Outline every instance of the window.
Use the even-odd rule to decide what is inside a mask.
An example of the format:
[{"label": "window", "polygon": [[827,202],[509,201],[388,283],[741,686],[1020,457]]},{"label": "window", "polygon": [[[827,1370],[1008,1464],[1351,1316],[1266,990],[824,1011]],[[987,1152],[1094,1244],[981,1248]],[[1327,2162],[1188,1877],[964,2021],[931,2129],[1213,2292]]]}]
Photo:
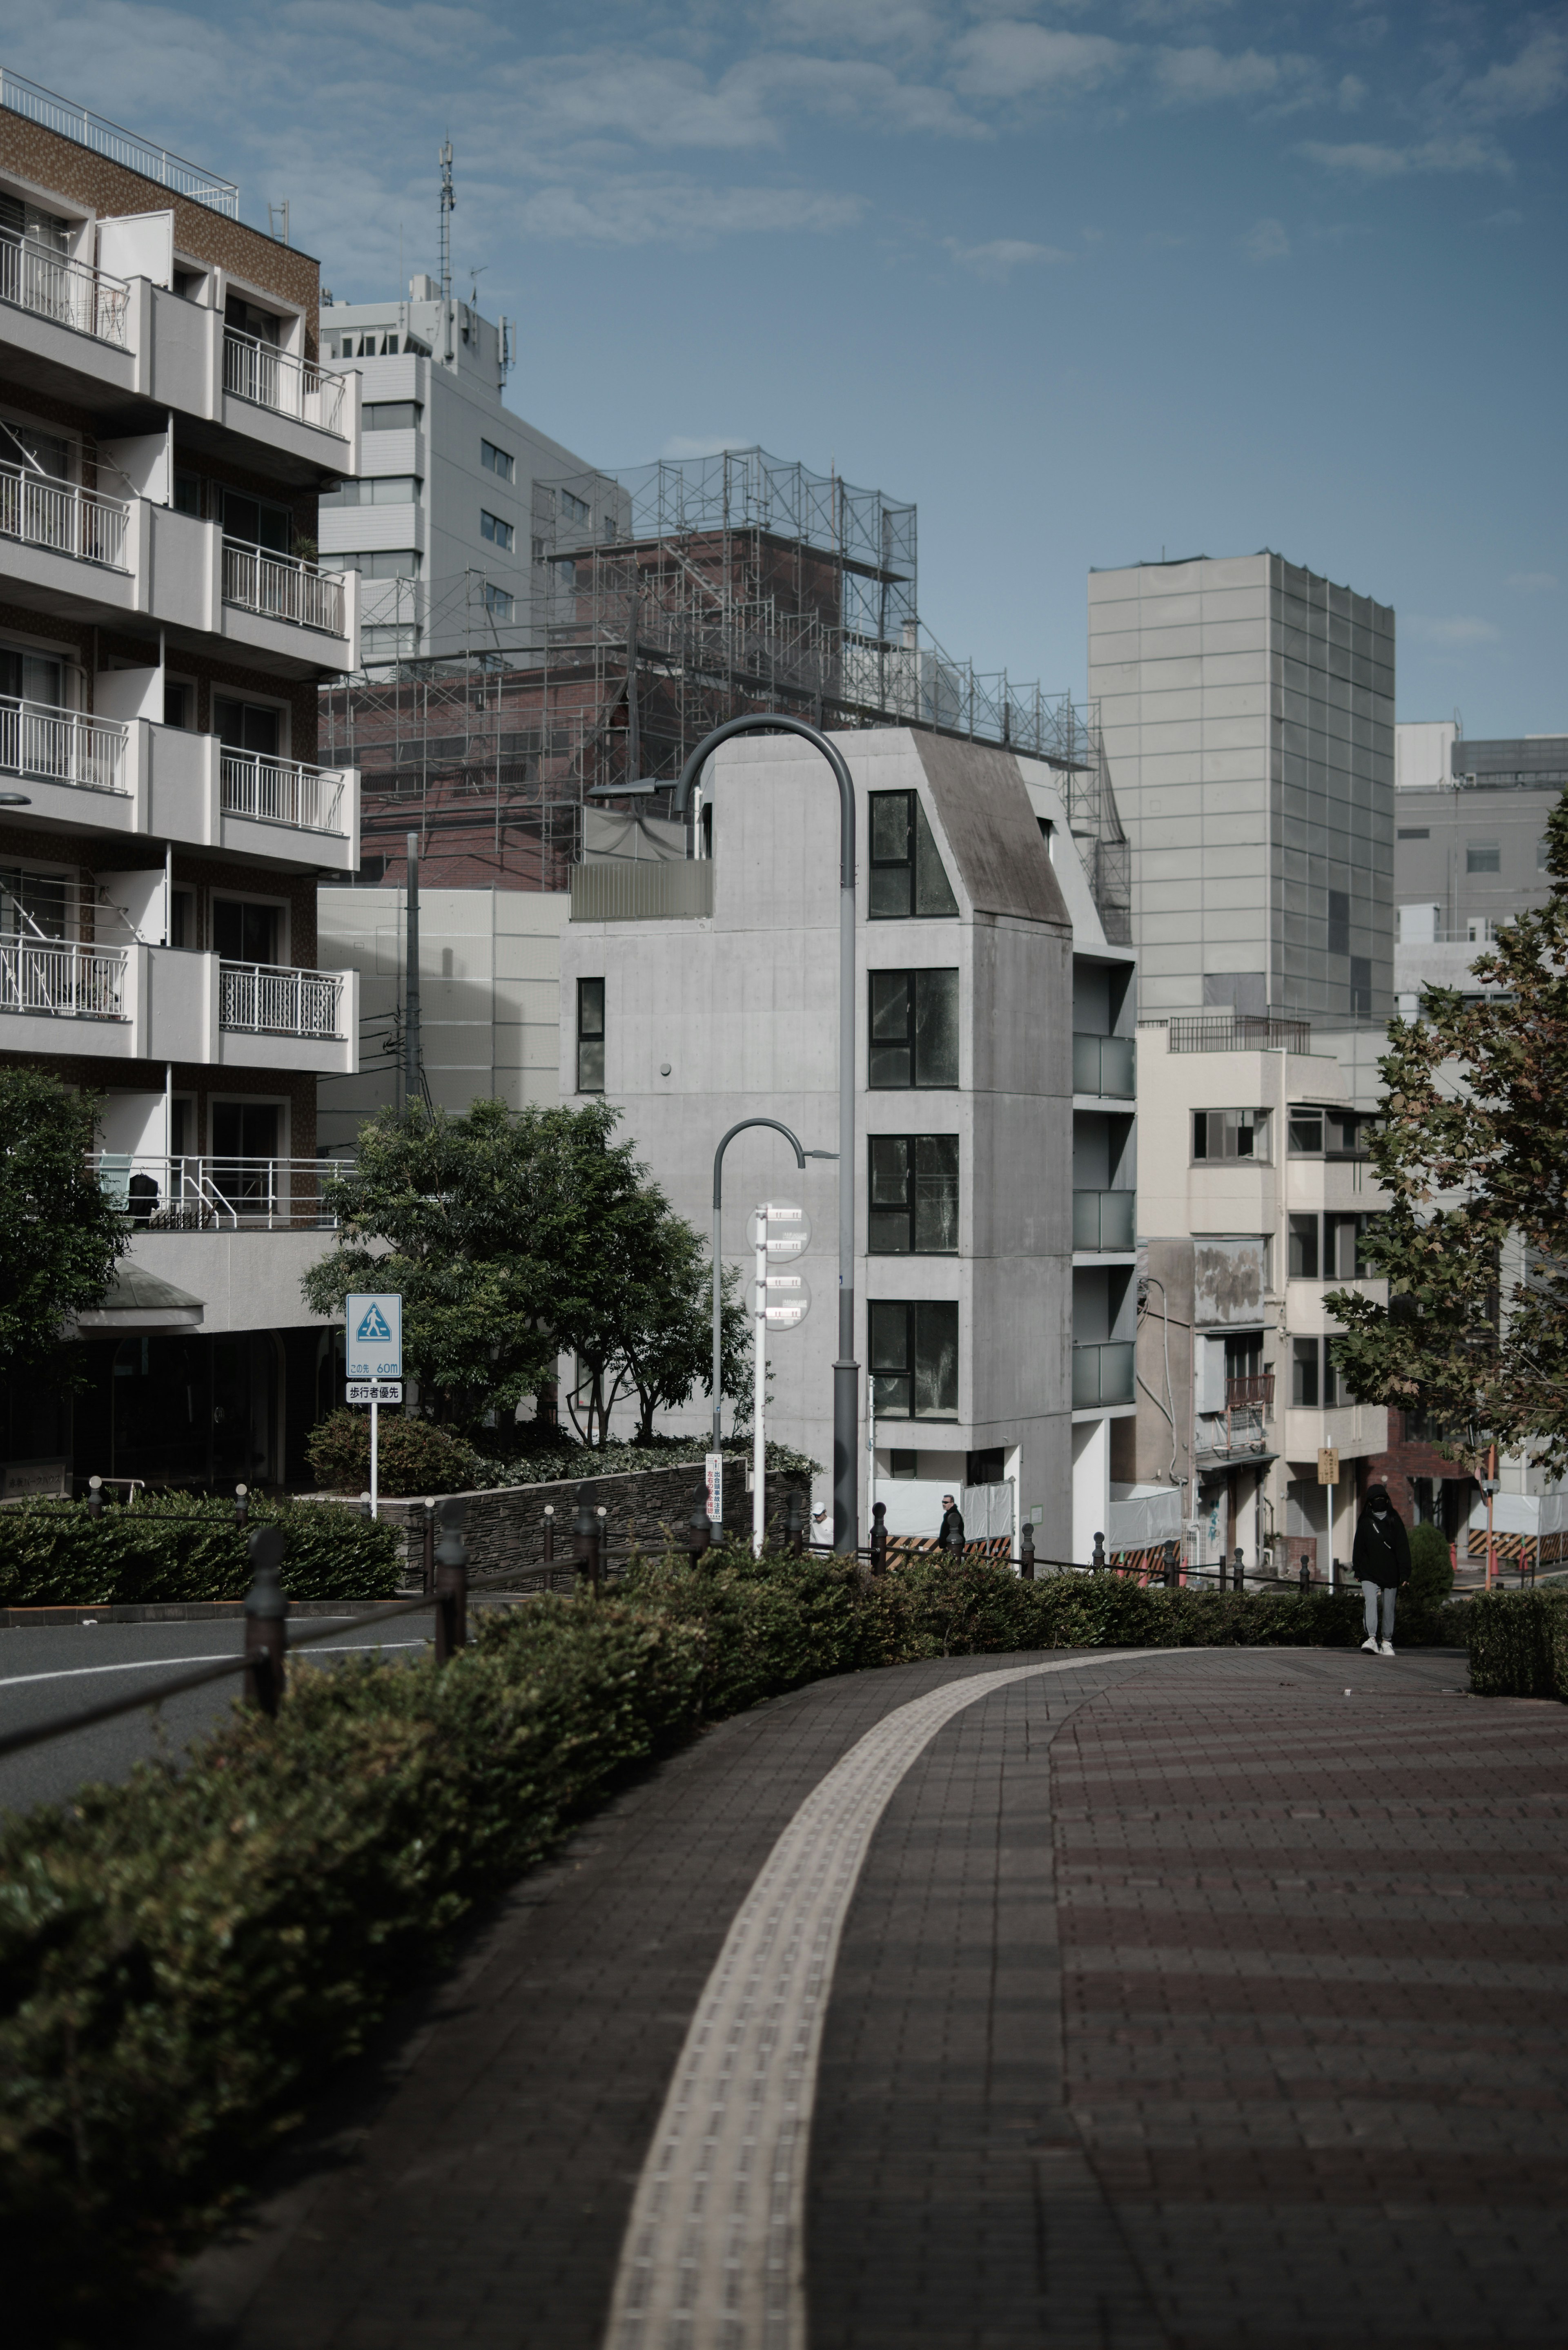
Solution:
[{"label": "window", "polygon": [[1466,844],[1466,870],[1468,874],[1501,874],[1500,845],[1495,842],[1470,840]]},{"label": "window", "polygon": [[485,510],[481,511],[481,535],[485,541],[509,552],[514,548],[515,535],[514,525]]},{"label": "window", "polygon": [[1041,837],[1054,864],[1054,825],[1052,819],[1041,817],[1037,819]]},{"label": "window", "polygon": [[510,622],[514,616],[514,599],[512,594],[487,581],[483,588],[484,608],[488,615],[498,620]]},{"label": "window", "polygon": [[1332,954],[1348,954],[1350,951],[1350,899],[1348,894],[1330,889],[1328,895],[1327,951]]},{"label": "window", "polygon": [[1263,1354],[1264,1334],[1260,1330],[1228,1336],[1223,1342],[1226,1381],[1262,1377],[1264,1369]]},{"label": "window", "polygon": [[202,478],[193,473],[177,468],[174,474],[174,492],[173,502],[175,510],[200,519],[202,513]]},{"label": "window", "polygon": [[366,578],[378,579],[403,577],[417,578],[420,575],[421,558],[417,549],[341,553],[323,558],[321,568],[333,572],[352,571]]},{"label": "window", "polygon": [[246,336],[275,348],[279,345],[281,322],[276,315],[265,311],[232,291],[225,302],[225,325],[231,330]]},{"label": "window", "polygon": [[[168,944],[177,950],[191,950],[194,948],[196,937],[196,899],[192,891],[177,888],[171,892]],[[183,1147],[176,1143],[175,1149]]]},{"label": "window", "polygon": [[955,969],[875,972],[868,974],[869,1014],[868,1083],[871,1088],[952,1087],[959,1084],[959,972]]},{"label": "window", "polygon": [[183,301],[194,303],[199,301],[205,280],[204,273],[185,269],[176,265],[172,271],[172,290],[176,296]]},{"label": "window", "polygon": [[558,494],[560,510],[566,519],[582,524],[587,524],[591,519],[591,503],[562,488]]},{"label": "window", "polygon": [[272,965],[276,963],[280,910],[276,906],[215,896],[212,902],[213,949],[223,961]]},{"label": "window", "polygon": [[956,1302],[873,1301],[869,1306],[871,1365],[875,1411],[879,1418],[956,1419],[958,1409],[958,1306]]},{"label": "window", "polygon": [[275,706],[258,705],[214,694],[213,701],[213,731],[226,748],[276,757],[280,749],[280,711]]},{"label": "window", "polygon": [[580,1093],[603,1093],[605,1087],[605,980],[601,978],[579,978],[577,984],[577,1056],[576,1090]]},{"label": "window", "polygon": [[1319,1276],[1319,1223],[1316,1214],[1292,1214],[1288,1220],[1289,1278],[1296,1280],[1316,1280]]},{"label": "window", "polygon": [[1293,1341],[1293,1370],[1292,1402],[1295,1407],[1314,1409],[1319,1407],[1319,1341],[1315,1338],[1297,1338]]},{"label": "window", "polygon": [[7,422],[4,429],[4,438],[0,449],[5,462],[16,463],[18,442],[46,476],[57,482],[69,482],[73,477],[73,443],[63,438],[26,425]]},{"label": "window", "polygon": [[915,1480],[919,1474],[919,1452],[914,1450],[892,1449],[889,1453],[889,1475],[896,1480]]},{"label": "window", "polygon": [[1292,1155],[1317,1155],[1324,1149],[1324,1118],[1320,1110],[1292,1110],[1289,1118],[1289,1148]]},{"label": "window", "polygon": [[1406,828],[1402,827],[1397,830],[1397,839],[1402,840],[1426,840],[1430,837],[1429,827],[1415,827]]},{"label": "window", "polygon": [[422,485],[421,476],[369,476],[341,482],[321,494],[318,503],[324,508],[340,508],[370,505],[411,504],[419,501]]},{"label": "window", "polygon": [[[365,431],[419,429],[422,423],[422,403],[410,400],[366,402],[362,411],[362,426]],[[353,356],[346,341],[344,356]]]},{"label": "window", "polygon": [[481,439],[482,466],[504,480],[511,483],[514,478],[514,462],[513,456],[486,440]]},{"label": "window", "polygon": [[67,934],[71,884],[67,876],[14,868],[0,868],[0,938],[31,940],[64,940]]},{"label": "window", "polygon": [[954,1253],[958,1248],[959,1140],[950,1136],[875,1136],[869,1139],[868,1253],[873,1254]]},{"label": "window", "polygon": [[22,648],[0,646],[0,695],[10,702],[26,702],[51,709],[62,708],[64,702],[63,667],[59,659]]},{"label": "window", "polygon": [[1288,1123],[1289,1149],[1292,1155],[1365,1159],[1368,1154],[1362,1128],[1372,1121],[1355,1111],[1300,1106],[1291,1108]]},{"label": "window", "polygon": [[293,532],[293,517],[289,508],[225,488],[221,491],[223,528],[225,536],[252,546],[286,554],[290,548]]},{"label": "window", "polygon": [[1261,1109],[1195,1111],[1193,1121],[1193,1159],[1201,1161],[1246,1160],[1267,1162],[1269,1156],[1269,1132],[1268,1113]]},{"label": "window", "polygon": [[914,917],[955,917],[959,911],[918,792],[911,790],[870,794],[870,914],[872,919],[907,919]]},{"label": "window", "polygon": [[192,682],[171,679],[166,676],[164,687],[162,722],[165,726],[189,731],[194,727],[195,688]]},{"label": "window", "polygon": [[1372,1006],[1371,958],[1351,956],[1350,961],[1350,1010],[1353,1017],[1371,1018]]},{"label": "window", "polygon": [[67,220],[48,213],[7,192],[0,192],[0,229],[62,257],[69,256],[72,224]]}]

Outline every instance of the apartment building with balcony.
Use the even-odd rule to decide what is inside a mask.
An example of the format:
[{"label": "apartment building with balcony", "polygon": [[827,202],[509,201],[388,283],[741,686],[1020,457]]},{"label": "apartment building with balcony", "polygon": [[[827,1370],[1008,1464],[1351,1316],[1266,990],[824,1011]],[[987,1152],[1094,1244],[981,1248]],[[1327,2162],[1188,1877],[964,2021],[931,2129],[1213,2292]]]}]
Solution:
[{"label": "apartment building with balcony", "polygon": [[1241,1550],[1248,1571],[1297,1569],[1303,1555],[1327,1572],[1330,1502],[1317,1477],[1320,1449],[1337,1450],[1342,1480],[1334,1493],[1334,1557],[1349,1560],[1354,1514],[1369,1462],[1386,1448],[1388,1414],[1345,1393],[1329,1357],[1325,1294],[1342,1285],[1386,1298],[1386,1284],[1368,1279],[1360,1243],[1380,1203],[1356,1108],[1336,1053],[1315,1048],[1308,1023],[1213,1014],[1148,1021],[1137,1029],[1140,1149],[1137,1414],[1117,1434],[1115,1466],[1122,1492],[1175,1489],[1197,1562],[1209,1565]]},{"label": "apartment building with balcony", "polygon": [[24,1484],[74,1459],[77,1471],[190,1483],[267,1482],[295,1468],[326,1377],[325,1334],[299,1304],[298,1275],[322,1244],[317,1182],[316,1083],[357,1066],[358,975],[317,967],[316,887],[358,868],[357,774],[317,763],[317,688],[358,663],[358,581],[325,573],[314,558],[318,490],[358,469],[358,381],[317,365],[318,265],[240,223],[234,186],[7,73],[0,80],[0,1060],[44,1067],[104,1099],[100,1178],[133,1220],[134,1242],[115,1292],[81,1326],[93,1378],[69,1428],[56,1398],[8,1398],[0,1455]]},{"label": "apartment building with balcony", "polygon": [[[935,1534],[944,1491],[961,1492],[970,1537],[1012,1535],[1032,1516],[1043,1555],[1087,1555],[1108,1501],[1111,1424],[1134,1411],[1134,969],[1131,951],[1108,944],[1069,828],[1060,777],[1045,763],[919,731],[890,726],[836,735],[855,778],[857,833],[856,1348],[862,1369],[860,1523],[879,1500],[892,1533]],[[809,1149],[838,1147],[837,800],[830,773],[810,748],[784,737],[732,741],[713,757],[695,861],[587,856],[574,870],[569,919],[560,932],[561,1099],[607,1099],[683,1214],[706,1226],[714,1146],[739,1118],[783,1118]],[[805,1322],[770,1345],[772,1432],[829,1464],[836,1323],[836,1169],[812,1160],[803,1175],[776,1135],[742,1134],[726,1155],[724,1254],[747,1274],[746,1212],[769,1196],[797,1199],[812,1216],[815,1237],[801,1263],[815,1303]],[[700,1398],[688,1425],[706,1425]]]}]

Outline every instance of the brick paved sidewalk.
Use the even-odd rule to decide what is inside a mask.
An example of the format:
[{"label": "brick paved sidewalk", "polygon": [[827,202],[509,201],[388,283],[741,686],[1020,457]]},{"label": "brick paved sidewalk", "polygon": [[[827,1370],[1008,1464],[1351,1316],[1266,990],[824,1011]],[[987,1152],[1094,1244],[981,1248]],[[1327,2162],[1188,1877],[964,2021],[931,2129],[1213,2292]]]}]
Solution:
[{"label": "brick paved sidewalk", "polygon": [[[850,1910],[826,2024],[806,2220],[812,2350],[1274,2345],[1553,2345],[1567,2341],[1562,1803],[1568,1802],[1568,1713],[1556,1707],[1463,1699],[1463,1659],[1261,1651],[1163,1656],[1022,1683],[983,1700],[936,1735],[891,1800]],[[161,2320],[155,2338],[269,2350],[370,2350],[492,2343],[535,2350],[597,2350],[634,2183],[694,2003],[733,1914],[781,1829],[813,1786],[875,1721],[936,1683],[1010,1661],[986,1657],[823,1683],[722,1726],[619,1795],[558,1862],[524,1881],[481,1938],[462,1977],[407,2018],[379,2074],[363,2067],[259,2218],[256,2233],[195,2263],[181,2326]]]}]

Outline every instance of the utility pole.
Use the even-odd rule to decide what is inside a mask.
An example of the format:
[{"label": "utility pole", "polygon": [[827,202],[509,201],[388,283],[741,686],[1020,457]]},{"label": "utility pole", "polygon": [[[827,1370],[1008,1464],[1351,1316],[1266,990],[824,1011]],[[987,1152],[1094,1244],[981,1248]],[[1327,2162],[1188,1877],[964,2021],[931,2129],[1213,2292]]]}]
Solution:
[{"label": "utility pole", "polygon": [[405,1108],[410,1107],[422,1093],[420,982],[419,833],[407,834],[404,1057]]},{"label": "utility pole", "polygon": [[440,255],[444,329],[445,363],[450,367],[453,360],[453,327],[451,284],[451,214],[455,203],[452,172],[452,147],[449,137],[445,140],[440,151],[441,183],[440,201]]}]

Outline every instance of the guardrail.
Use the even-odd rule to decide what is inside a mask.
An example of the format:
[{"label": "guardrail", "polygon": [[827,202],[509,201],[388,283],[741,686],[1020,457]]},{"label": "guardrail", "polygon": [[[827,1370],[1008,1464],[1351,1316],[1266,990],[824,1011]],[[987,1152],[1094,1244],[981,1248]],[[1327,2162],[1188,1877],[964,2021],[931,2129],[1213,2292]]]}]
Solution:
[{"label": "guardrail", "polygon": [[122,348],[125,345],[129,289],[121,280],[47,249],[11,230],[0,230],[0,300]]},{"label": "guardrail", "polygon": [[1073,1198],[1073,1247],[1075,1252],[1127,1252],[1136,1246],[1136,1193],[1131,1191],[1074,1190]]},{"label": "guardrail", "polygon": [[340,1039],[341,1032],[339,1016],[343,983],[339,974],[224,961],[220,965],[220,1028],[229,1031],[287,1035],[304,1038]]},{"label": "guardrail", "polygon": [[223,598],[226,603],[272,618],[341,637],[345,629],[344,585],[340,575],[323,573],[317,565],[225,537],[223,547]]},{"label": "guardrail", "polygon": [[343,794],[342,774],[258,754],[223,748],[221,754],[222,806],[225,813],[258,821],[339,835],[346,829],[339,820]]},{"label": "guardrail", "polygon": [[61,784],[124,795],[128,729],[123,723],[97,719],[83,712],[0,696],[0,770]]},{"label": "guardrail", "polygon": [[0,68],[0,104],[187,197],[231,217],[238,218],[239,188],[48,89],[10,71]]},{"label": "guardrail", "polygon": [[1174,1015],[1168,1021],[1167,1051],[1171,1054],[1223,1051],[1284,1050],[1303,1055],[1311,1051],[1311,1026],[1308,1021],[1272,1016],[1239,1014],[1218,1015]]},{"label": "guardrail", "polygon": [[124,548],[128,515],[127,504],[5,461],[0,463],[0,534],[99,566],[125,570]]},{"label": "guardrail", "polygon": [[214,1155],[120,1153],[103,1151],[90,1160],[102,1189],[137,1227],[151,1231],[214,1231],[241,1229],[336,1229],[336,1219],[323,1203],[323,1179],[342,1173],[349,1162],[276,1158],[241,1158]]},{"label": "guardrail", "polygon": [[347,378],[335,371],[325,371],[255,338],[225,328],[223,362],[225,392],[345,439],[343,411],[348,392]]},{"label": "guardrail", "polygon": [[126,956],[124,950],[101,950],[60,942],[0,940],[0,1012],[67,1018],[121,1020],[127,1017],[124,1006]]},{"label": "guardrail", "polygon": [[1108,1036],[1075,1032],[1073,1037],[1073,1087],[1075,1093],[1102,1095],[1130,1100],[1136,1097],[1136,1041],[1129,1037]]},{"label": "guardrail", "polygon": [[1134,1341],[1076,1345],[1072,1347],[1072,1405],[1075,1409],[1131,1403],[1134,1399]]}]

